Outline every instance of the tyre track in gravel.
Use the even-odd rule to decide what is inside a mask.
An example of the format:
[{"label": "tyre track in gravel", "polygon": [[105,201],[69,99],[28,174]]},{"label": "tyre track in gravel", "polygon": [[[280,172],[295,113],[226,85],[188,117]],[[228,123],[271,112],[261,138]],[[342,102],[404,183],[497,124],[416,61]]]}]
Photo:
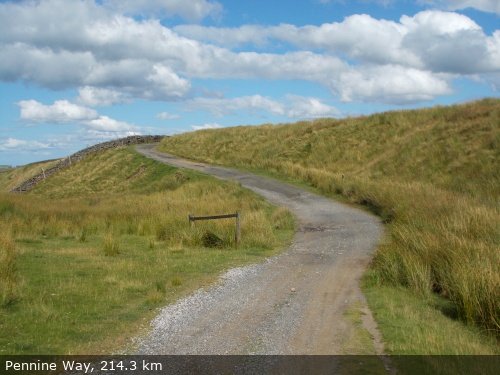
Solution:
[{"label": "tyre track in gravel", "polygon": [[296,217],[299,228],[290,247],[281,254],[258,264],[233,269],[224,274],[216,285],[198,291],[174,304],[164,307],[152,322],[151,332],[146,336],[137,339],[137,351],[142,354],[352,354],[351,340],[359,328],[345,313],[354,306],[362,310],[363,327],[371,334],[375,353],[382,354],[383,346],[379,332],[359,286],[359,281],[370,260],[384,230],[378,218],[364,211],[331,200],[277,180],[223,167],[218,167],[190,161],[156,151],[154,144],[136,146],[137,151],[148,157],[177,167],[193,169],[226,180],[237,180],[242,186],[259,194],[275,205],[287,207]]}]

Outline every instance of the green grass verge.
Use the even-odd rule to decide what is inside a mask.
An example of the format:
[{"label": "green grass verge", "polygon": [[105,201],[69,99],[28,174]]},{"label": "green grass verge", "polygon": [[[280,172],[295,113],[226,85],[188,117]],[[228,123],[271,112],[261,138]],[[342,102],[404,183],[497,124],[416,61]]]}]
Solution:
[{"label": "green grass verge", "polygon": [[76,354],[109,353],[116,350],[135,334],[144,322],[154,314],[156,308],[172,302],[181,296],[216,279],[216,275],[229,267],[255,262],[274,253],[273,249],[247,247],[235,249],[173,248],[158,242],[151,248],[149,239],[135,235],[124,235],[117,239],[120,253],[108,257],[102,249],[103,239],[98,236],[90,236],[86,242],[82,243],[73,238],[33,239],[21,238],[16,241],[20,251],[17,261],[17,277],[21,282],[16,300],[7,307],[0,308],[0,354]]},{"label": "green grass verge", "polygon": [[467,326],[458,320],[456,308],[450,301],[437,295],[417,296],[406,288],[378,284],[373,282],[373,270],[365,275],[362,288],[374,316],[383,334],[385,349],[388,354],[413,355],[427,355],[431,354],[450,355],[485,355],[500,354],[500,349],[495,338],[485,334],[479,327]]},{"label": "green grass verge", "polygon": [[342,354],[347,355],[351,354],[362,355],[377,355],[372,336],[363,325],[363,312],[361,303],[357,302],[349,306],[344,313],[345,318],[349,320],[352,324],[352,329],[342,349]]}]

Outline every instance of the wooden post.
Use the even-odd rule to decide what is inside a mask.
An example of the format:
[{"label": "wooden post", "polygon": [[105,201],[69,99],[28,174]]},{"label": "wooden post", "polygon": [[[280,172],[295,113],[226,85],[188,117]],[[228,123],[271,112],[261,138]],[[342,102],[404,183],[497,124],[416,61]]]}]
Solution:
[{"label": "wooden post", "polygon": [[236,247],[238,247],[240,240],[240,213],[238,212],[236,212],[236,224],[235,241]]},{"label": "wooden post", "polygon": [[42,168],[41,168],[44,180],[46,179],[45,170]]}]

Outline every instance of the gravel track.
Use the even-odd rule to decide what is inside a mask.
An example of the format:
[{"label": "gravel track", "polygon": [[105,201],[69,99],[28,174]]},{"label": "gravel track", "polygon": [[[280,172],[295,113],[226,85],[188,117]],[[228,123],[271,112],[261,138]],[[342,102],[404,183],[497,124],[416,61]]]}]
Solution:
[{"label": "gravel track", "polygon": [[299,227],[292,244],[286,251],[259,264],[232,269],[225,273],[216,285],[200,290],[176,303],[163,308],[151,324],[151,333],[137,340],[138,354],[357,354],[347,351],[358,327],[345,314],[347,309],[357,306],[363,313],[363,326],[372,336],[374,349],[377,354],[382,354],[383,346],[374,320],[359,287],[359,281],[384,231],[378,218],[361,210],[328,199],[276,180],[228,168],[216,167],[189,161],[156,151],[155,144],[135,146],[143,155],[177,167],[194,169],[225,180],[237,180],[245,187],[256,192],[274,204],[287,207],[296,217]]}]

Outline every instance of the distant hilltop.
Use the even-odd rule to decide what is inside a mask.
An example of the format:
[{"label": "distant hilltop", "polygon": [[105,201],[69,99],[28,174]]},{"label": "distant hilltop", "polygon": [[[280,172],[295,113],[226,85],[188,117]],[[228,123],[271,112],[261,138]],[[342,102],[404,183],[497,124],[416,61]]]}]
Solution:
[{"label": "distant hilltop", "polygon": [[159,142],[166,136],[160,135],[134,135],[136,136],[131,136],[101,143],[88,147],[60,160],[57,164],[50,168],[41,172],[27,180],[10,191],[13,192],[22,193],[30,190],[38,183],[46,178],[62,169],[69,167],[74,163],[80,161],[88,155],[96,152],[100,152],[109,149],[119,147],[145,143],[154,143]]}]

